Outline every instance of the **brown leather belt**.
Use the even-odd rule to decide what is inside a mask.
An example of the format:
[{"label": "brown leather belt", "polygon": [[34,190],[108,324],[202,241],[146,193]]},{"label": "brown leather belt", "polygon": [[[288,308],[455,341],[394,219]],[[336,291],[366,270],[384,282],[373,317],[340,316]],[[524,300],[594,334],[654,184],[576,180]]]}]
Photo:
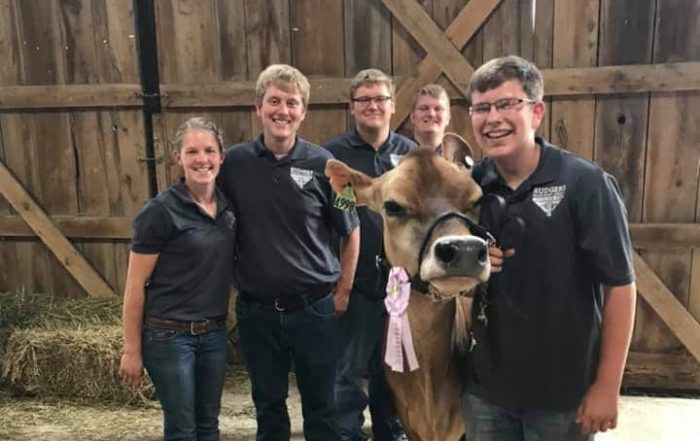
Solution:
[{"label": "brown leather belt", "polygon": [[223,328],[225,325],[225,319],[218,319],[199,321],[183,321],[159,318],[149,316],[145,318],[145,325],[152,328],[164,330],[170,330],[187,332],[192,335],[199,335]]}]

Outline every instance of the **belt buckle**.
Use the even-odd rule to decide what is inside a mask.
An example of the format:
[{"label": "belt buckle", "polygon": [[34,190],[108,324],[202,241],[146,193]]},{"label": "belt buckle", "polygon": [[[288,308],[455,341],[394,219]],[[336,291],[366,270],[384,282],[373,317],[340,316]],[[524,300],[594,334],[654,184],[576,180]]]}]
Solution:
[{"label": "belt buckle", "polygon": [[[201,328],[199,327],[200,323],[196,322],[190,322],[190,334],[195,336],[198,335],[203,334],[206,332],[206,328],[209,321],[210,320],[205,320],[205,321],[201,323]],[[196,329],[199,329],[203,332],[197,332]]]},{"label": "belt buckle", "polygon": [[279,312],[285,312],[286,310],[286,308],[281,307],[279,304],[279,298],[275,298],[274,305],[275,309]]}]

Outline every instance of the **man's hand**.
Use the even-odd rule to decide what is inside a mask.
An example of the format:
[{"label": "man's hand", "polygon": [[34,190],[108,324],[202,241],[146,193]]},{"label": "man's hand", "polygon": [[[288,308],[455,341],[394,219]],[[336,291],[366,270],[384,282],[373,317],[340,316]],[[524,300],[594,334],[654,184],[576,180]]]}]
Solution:
[{"label": "man's hand", "polygon": [[593,383],[584,396],[578,410],[576,422],[580,425],[582,434],[594,434],[597,432],[603,432],[616,427],[617,423],[619,392],[616,387],[609,386],[598,383]]},{"label": "man's hand", "polygon": [[119,371],[119,375],[124,383],[133,386],[138,386],[140,383],[142,378],[143,364],[142,355],[138,352],[124,352],[121,358]]},{"label": "man's hand", "polygon": [[489,246],[489,257],[491,265],[491,273],[496,273],[501,271],[505,258],[511,257],[515,254],[515,250],[511,248],[504,251],[499,248],[495,246]]},{"label": "man's hand", "polygon": [[345,287],[337,286],[333,293],[333,298],[336,312],[336,316],[341,316],[347,311],[351,289]]}]

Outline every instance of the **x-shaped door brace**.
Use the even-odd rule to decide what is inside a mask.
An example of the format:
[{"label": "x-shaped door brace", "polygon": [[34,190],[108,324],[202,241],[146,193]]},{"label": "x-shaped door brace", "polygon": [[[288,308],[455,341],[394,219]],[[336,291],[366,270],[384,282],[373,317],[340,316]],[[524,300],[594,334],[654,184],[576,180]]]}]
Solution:
[{"label": "x-shaped door brace", "polygon": [[[413,98],[418,89],[426,84],[436,81],[443,72],[462,94],[466,94],[466,89],[474,69],[464,58],[460,52],[499,4],[503,0],[472,0],[466,5],[443,33],[416,0],[381,0],[405,29],[426,51],[427,55],[420,63],[414,73],[404,80],[396,95],[396,112],[392,120],[392,130],[398,128],[410,112]],[[700,363],[700,325],[656,275],[641,257],[635,251],[634,260],[637,276],[637,287],[641,295],[694,357]]]}]

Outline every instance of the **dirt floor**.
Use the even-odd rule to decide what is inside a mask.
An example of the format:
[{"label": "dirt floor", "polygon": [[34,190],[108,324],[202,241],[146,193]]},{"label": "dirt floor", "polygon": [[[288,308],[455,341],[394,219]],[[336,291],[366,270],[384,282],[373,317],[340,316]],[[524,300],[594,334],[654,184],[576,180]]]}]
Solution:
[{"label": "dirt floor", "polygon": [[[0,441],[156,441],[162,439],[162,425],[160,409],[156,403],[147,408],[133,408],[62,401],[57,400],[19,399],[0,392]],[[700,399],[633,397],[624,396],[621,405],[620,425],[617,430],[598,436],[596,441],[700,441]],[[223,399],[223,408],[220,420],[222,433],[222,441],[254,440],[255,422],[249,386],[244,373],[235,371],[228,379]],[[301,427],[301,411],[297,391],[292,386],[289,403],[294,440],[302,440]]]}]

